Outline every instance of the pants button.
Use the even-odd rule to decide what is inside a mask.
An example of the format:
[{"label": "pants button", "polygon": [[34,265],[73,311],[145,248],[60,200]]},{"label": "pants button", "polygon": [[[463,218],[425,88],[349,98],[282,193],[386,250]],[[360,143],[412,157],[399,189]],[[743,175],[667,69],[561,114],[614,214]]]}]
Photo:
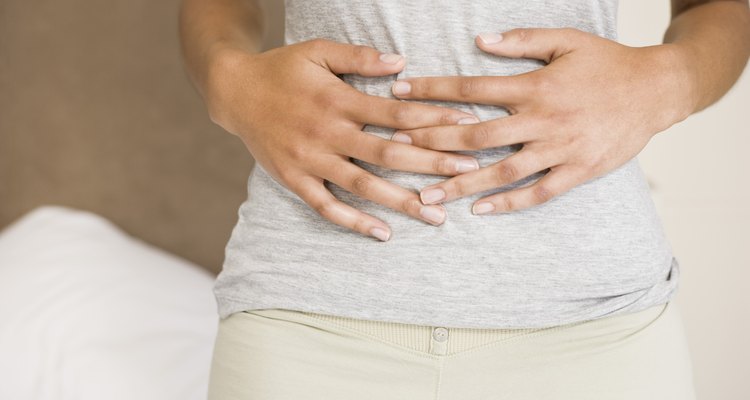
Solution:
[{"label": "pants button", "polygon": [[432,335],[435,341],[441,342],[445,342],[448,338],[448,331],[446,328],[442,327],[435,327],[433,331]]}]

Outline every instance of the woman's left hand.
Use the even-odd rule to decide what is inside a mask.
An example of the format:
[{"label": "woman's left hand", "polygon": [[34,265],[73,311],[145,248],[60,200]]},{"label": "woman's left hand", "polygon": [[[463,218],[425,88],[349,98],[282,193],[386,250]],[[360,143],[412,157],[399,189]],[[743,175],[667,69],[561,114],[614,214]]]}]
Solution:
[{"label": "woman's left hand", "polygon": [[482,34],[476,37],[476,45],[484,51],[498,56],[544,60],[548,65],[534,71],[513,76],[439,77],[410,78],[397,81],[392,88],[393,94],[402,99],[442,100],[503,106],[510,112],[510,116],[468,125],[444,126],[397,131],[392,139],[435,150],[476,150],[522,143],[522,150],[494,164],[443,181],[422,189],[420,195],[423,204],[436,204],[506,185],[540,171],[549,170],[544,176],[532,184],[479,199],[472,207],[473,214],[513,211],[544,203],[576,186],[619,167],[637,155],[655,134],[686,118],[694,106],[684,58],[678,45],[668,44],[636,48],[572,28],[544,29],[516,29],[500,34]]}]

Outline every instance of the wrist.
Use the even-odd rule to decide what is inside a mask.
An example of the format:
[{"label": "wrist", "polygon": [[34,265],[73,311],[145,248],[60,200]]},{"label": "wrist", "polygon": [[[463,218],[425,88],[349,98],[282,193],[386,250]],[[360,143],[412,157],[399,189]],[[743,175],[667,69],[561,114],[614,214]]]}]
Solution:
[{"label": "wrist", "polygon": [[206,54],[206,74],[202,94],[210,119],[215,123],[231,133],[235,132],[229,123],[228,116],[236,87],[240,82],[239,73],[246,77],[253,75],[249,70],[254,53],[248,51],[229,44],[216,44]]},{"label": "wrist", "polygon": [[658,93],[662,93],[666,121],[666,125],[661,131],[675,124],[684,120],[698,110],[699,99],[698,80],[698,74],[691,66],[694,58],[688,46],[676,43],[667,43],[653,47],[657,49],[656,55],[659,59],[657,73],[660,77],[661,89]]}]

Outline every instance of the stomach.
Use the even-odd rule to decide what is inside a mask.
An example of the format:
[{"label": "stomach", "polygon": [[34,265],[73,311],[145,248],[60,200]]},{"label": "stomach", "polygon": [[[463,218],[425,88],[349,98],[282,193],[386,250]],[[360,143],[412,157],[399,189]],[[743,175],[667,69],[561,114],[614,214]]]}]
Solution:
[{"label": "stomach", "polygon": [[[445,203],[447,218],[443,225],[435,227],[352,194],[327,181],[326,186],[339,200],[385,221],[392,229],[392,239],[383,243],[338,226],[321,217],[294,194],[276,182],[257,163],[249,182],[249,197],[240,210],[240,219],[227,249],[228,261],[239,268],[253,268],[254,276],[296,282],[315,276],[325,285],[327,275],[332,280],[346,278],[368,288],[368,282],[375,282],[372,291],[385,290],[380,283],[395,280],[415,283],[404,289],[443,296],[470,291],[494,296],[521,291],[525,296],[506,299],[507,310],[536,312],[542,298],[567,304],[571,313],[580,312],[586,301],[642,292],[664,278],[670,270],[674,259],[636,156],[617,169],[583,183],[543,204],[507,213],[479,216],[471,214],[471,204],[483,196],[529,184],[542,176],[542,171],[500,188]],[[345,74],[344,80],[367,95],[391,97],[390,86],[396,78],[432,75],[513,75],[545,67],[542,61],[495,57],[477,50],[472,40],[476,32],[501,30],[521,26],[575,27],[614,38],[614,1],[494,1],[491,9],[466,12],[462,8],[490,2],[439,1],[439,6],[420,13],[412,2],[396,1],[364,2],[287,0],[287,43],[322,37],[341,42],[370,45],[384,52],[405,54],[408,66],[397,76],[368,78]],[[355,159],[353,163],[402,187],[417,191],[446,177],[390,170]],[[463,153],[476,157],[482,167],[501,160],[520,149],[521,144]],[[505,108],[474,104],[432,103],[470,111],[483,120],[508,116]],[[393,130],[383,127],[366,126],[364,132],[388,139]],[[438,41],[429,32],[442,32]],[[463,19],[449,18],[445,15],[461,15]],[[399,298],[392,290],[386,295]]]}]

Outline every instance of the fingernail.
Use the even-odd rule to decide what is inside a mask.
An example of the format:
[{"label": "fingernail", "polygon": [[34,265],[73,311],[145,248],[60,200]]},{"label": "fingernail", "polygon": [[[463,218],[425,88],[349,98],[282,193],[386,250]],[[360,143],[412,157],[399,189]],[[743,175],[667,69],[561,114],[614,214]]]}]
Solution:
[{"label": "fingernail", "polygon": [[429,204],[433,203],[438,202],[444,199],[446,195],[445,191],[439,188],[430,189],[424,190],[420,192],[420,198],[424,204]]},{"label": "fingernail", "polygon": [[420,209],[420,215],[425,219],[434,224],[441,224],[445,219],[445,213],[442,207],[430,206],[425,206]]},{"label": "fingernail", "polygon": [[494,205],[491,203],[485,202],[481,202],[483,203],[478,203],[473,206],[472,209],[472,213],[476,215],[489,213],[495,209]]},{"label": "fingernail", "polygon": [[468,124],[475,124],[480,122],[478,118],[474,117],[465,117],[467,118],[463,118],[457,121],[457,124],[461,125]]},{"label": "fingernail", "polygon": [[408,135],[400,133],[394,133],[391,138],[392,141],[400,142],[402,143],[411,144],[412,142],[411,138]]},{"label": "fingernail", "polygon": [[379,56],[379,59],[383,62],[389,64],[395,64],[402,60],[403,58],[401,55],[388,53],[384,53]]},{"label": "fingernail", "polygon": [[463,159],[456,162],[456,170],[460,173],[472,171],[479,169],[479,165],[477,159]]},{"label": "fingernail", "polygon": [[370,234],[376,238],[382,241],[386,241],[388,240],[390,235],[388,231],[384,229],[380,228],[373,228],[370,230]]},{"label": "fingernail", "polygon": [[407,82],[401,81],[397,81],[392,85],[392,90],[394,95],[402,95],[409,94],[411,90],[411,84]]},{"label": "fingernail", "polygon": [[499,42],[502,41],[503,37],[501,34],[495,33],[491,33],[487,32],[489,33],[482,33],[478,35],[484,44],[494,44]]}]

